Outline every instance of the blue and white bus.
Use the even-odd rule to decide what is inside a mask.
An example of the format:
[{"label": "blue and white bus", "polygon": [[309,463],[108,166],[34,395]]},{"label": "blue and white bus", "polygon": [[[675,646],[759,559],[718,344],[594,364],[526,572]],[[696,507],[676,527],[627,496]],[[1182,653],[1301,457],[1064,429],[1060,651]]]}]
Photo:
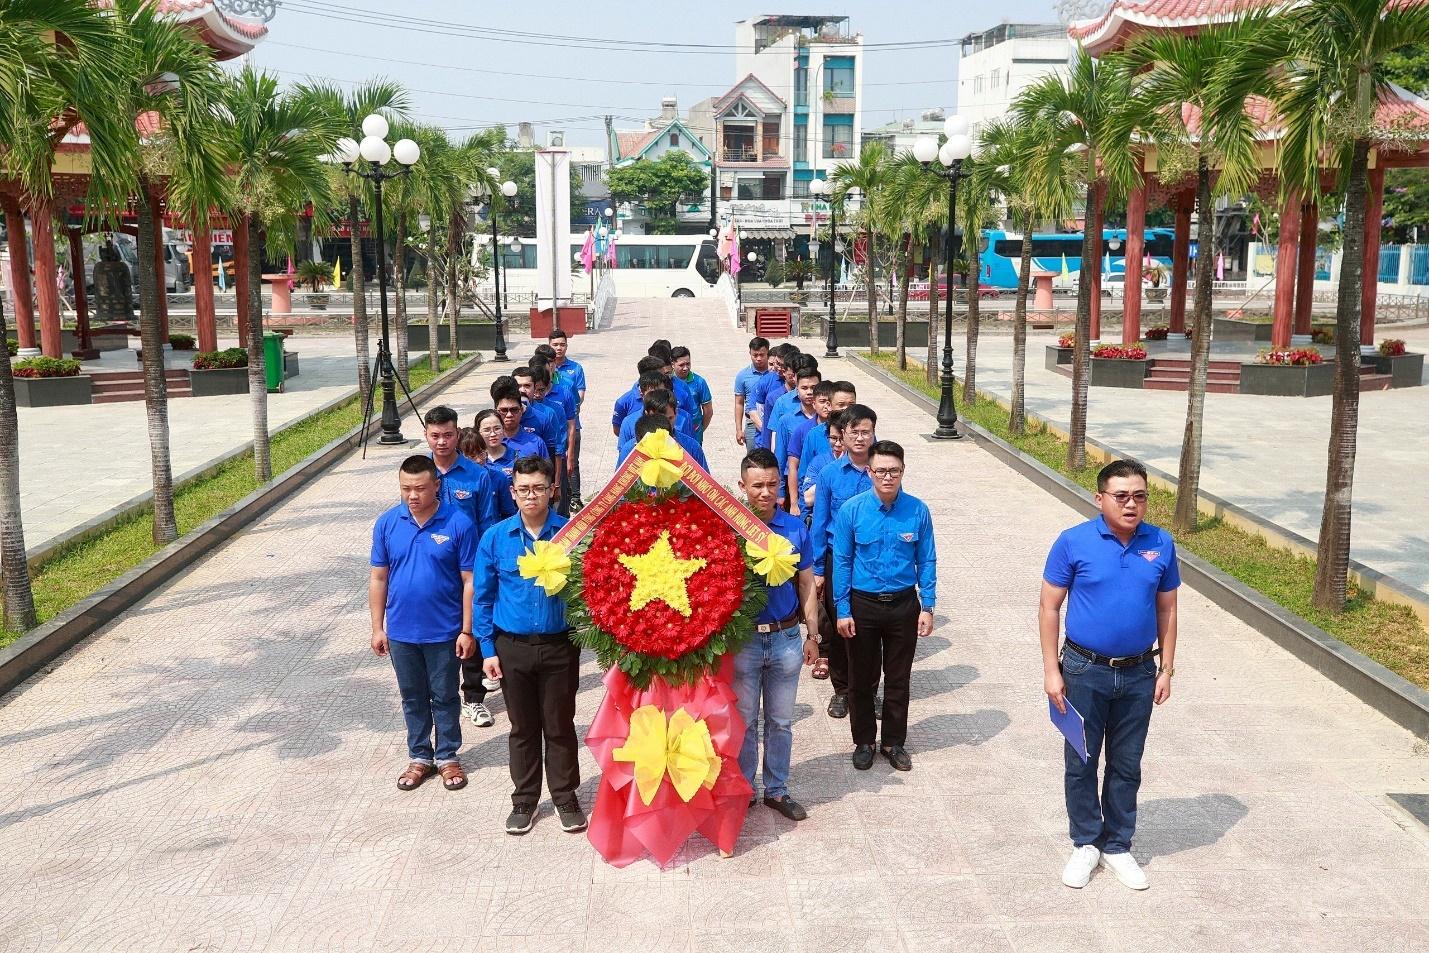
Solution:
[{"label": "blue and white bus", "polygon": [[[987,229],[983,231],[984,240],[980,260],[982,267],[981,283],[995,287],[1012,289],[1017,287],[1017,271],[1021,258],[1023,237],[1000,230]],[[1064,255],[1068,271],[1074,275],[1081,270],[1082,233],[1035,233],[1031,236],[1033,268],[1061,273]],[[1100,267],[1105,270],[1109,255],[1111,274],[1124,272],[1127,229],[1103,229]],[[1147,228],[1145,232],[1145,251],[1155,262],[1170,268],[1174,233],[1172,228]]]}]

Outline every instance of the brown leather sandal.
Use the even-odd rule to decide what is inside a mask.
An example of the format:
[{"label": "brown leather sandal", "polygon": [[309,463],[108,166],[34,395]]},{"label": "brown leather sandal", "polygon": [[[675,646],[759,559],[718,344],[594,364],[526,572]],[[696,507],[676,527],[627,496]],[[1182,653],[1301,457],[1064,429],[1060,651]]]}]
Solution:
[{"label": "brown leather sandal", "polygon": [[427,779],[437,773],[433,765],[412,761],[397,779],[397,785],[400,790],[409,791],[416,789]]},{"label": "brown leather sandal", "polygon": [[828,679],[830,674],[829,665],[829,659],[826,657],[818,657],[812,668],[812,678],[822,680]]},{"label": "brown leather sandal", "polygon": [[464,788],[467,784],[467,777],[461,765],[455,762],[449,762],[441,766],[438,770],[443,780],[444,787],[449,791],[455,791]]}]

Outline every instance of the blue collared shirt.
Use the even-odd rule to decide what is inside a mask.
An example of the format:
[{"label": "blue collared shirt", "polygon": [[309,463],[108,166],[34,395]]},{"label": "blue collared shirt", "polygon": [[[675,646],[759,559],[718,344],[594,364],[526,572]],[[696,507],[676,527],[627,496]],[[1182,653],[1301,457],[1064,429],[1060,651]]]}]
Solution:
[{"label": "blue collared shirt", "polygon": [[585,372],[582,365],[567,356],[560,364],[551,364],[550,368],[557,380],[564,384],[574,392],[579,399],[587,388]]},{"label": "blue collared shirt", "polygon": [[[642,404],[642,397],[639,391],[639,381],[617,399],[614,406],[611,421],[613,427],[617,427],[630,413],[640,408]],[[689,387],[680,378],[672,378],[672,395],[675,399],[678,409],[682,410],[693,418],[700,415],[700,409]]]},{"label": "blue collared shirt", "polygon": [[466,514],[479,534],[496,521],[497,505],[490,475],[484,466],[459,454],[450,469],[443,473],[439,490],[439,499],[444,503],[454,506]]},{"label": "blue collared shirt", "polygon": [[[810,568],[812,564],[812,555],[808,532],[802,520],[777,507],[767,525],[771,530],[790,541],[798,557],[797,570],[802,571]],[[799,609],[797,576],[778,586],[766,586],[768,597],[767,605],[756,618],[756,624],[767,624],[779,622],[797,613]]]},{"label": "blue collared shirt", "polygon": [[566,453],[567,429],[563,415],[561,411],[543,402],[527,403],[521,419],[521,425],[524,430],[539,435],[545,444],[549,454],[552,458]]},{"label": "blue collared shirt", "polygon": [[531,430],[519,429],[515,436],[504,436],[507,448],[509,454],[514,453],[513,464],[515,459],[526,456],[535,456],[550,459],[551,455],[542,436],[538,433]]},{"label": "blue collared shirt", "polygon": [[860,469],[845,455],[826,465],[819,474],[816,486],[814,509],[810,530],[814,549],[814,575],[820,576],[824,575],[825,557],[830,545],[830,535],[835,518],[848,500],[872,487],[872,482],[866,467]]},{"label": "blue collared shirt", "polygon": [[795,446],[803,444],[804,434],[818,423],[816,415],[805,415],[800,408],[793,413],[785,414],[778,423],[775,455],[778,461],[781,477],[787,477],[790,458],[797,455],[792,451]]},{"label": "blue collared shirt", "polygon": [[[808,489],[815,486],[817,478],[823,469],[835,459],[830,452],[824,452],[816,455],[806,462],[801,457],[799,473],[799,487],[801,494]],[[801,509],[803,504],[801,499]]]},{"label": "blue collared shirt", "polygon": [[1174,540],[1167,531],[1143,521],[1127,545],[1123,545],[1100,516],[1061,532],[1049,553],[1042,577],[1050,584],[1070,591],[1064,626],[1068,637],[1089,650],[1112,657],[1139,655],[1149,649],[1157,638],[1156,593],[1175,590],[1181,584]]},{"label": "blue collared shirt", "polygon": [[487,470],[491,483],[492,498],[494,502],[495,516],[492,522],[509,517],[517,512],[515,501],[511,491],[513,466],[516,458],[514,451],[509,447],[503,457],[496,461],[487,460],[482,464]]},{"label": "blue collared shirt", "polygon": [[578,397],[574,391],[560,383],[553,383],[542,400],[545,404],[558,408],[567,421],[578,419],[580,402]]},{"label": "blue collared shirt", "polygon": [[[801,462],[812,459],[822,454],[832,455],[832,448],[828,438],[828,423],[826,421],[794,435],[791,439],[789,450],[789,456],[800,458]],[[804,470],[801,464],[801,475]]]},{"label": "blue collared shirt", "polygon": [[463,582],[460,573],[472,570],[478,547],[478,533],[468,517],[458,508],[443,502],[423,526],[418,526],[405,503],[399,503],[378,517],[372,531],[371,565],[389,570],[383,624],[389,640],[412,643],[435,643],[456,639],[463,627]]},{"label": "blue collared shirt", "polygon": [[[783,393],[775,400],[769,423],[771,431],[778,438],[780,425],[785,418],[799,412],[801,405],[797,387]],[[777,451],[778,446],[777,441],[774,445]]]},{"label": "blue collared shirt", "polygon": [[734,380],[733,391],[735,397],[744,397],[746,411],[752,410],[757,405],[758,395],[767,379],[778,376],[773,370],[767,367],[763,372],[756,371],[751,364],[738,371]]},{"label": "blue collared shirt", "polygon": [[883,504],[872,489],[852,498],[840,509],[832,530],[833,564],[833,593],[838,618],[849,618],[851,613],[850,594],[852,589],[873,593],[897,592],[917,585],[920,602],[925,611],[935,606],[936,580],[936,552],[931,515],[926,504],[902,490],[890,504]]},{"label": "blue collared shirt", "polygon": [[772,445],[772,441],[775,407],[779,399],[790,393],[793,389],[786,389],[782,377],[777,375],[773,379],[766,383],[760,395],[759,407],[763,423],[760,430],[759,446],[768,450]]},{"label": "blue collared shirt", "polygon": [[693,423],[693,433],[697,438],[702,437],[703,429],[703,411],[704,405],[712,403],[712,392],[706,380],[699,374],[692,372],[685,378],[675,377],[689,387],[695,402],[699,409],[692,417]]},{"label": "blue collared shirt", "polygon": [[[638,421],[640,415],[631,415],[622,426],[618,444],[617,463],[623,462],[638,442],[634,434],[635,425]],[[708,472],[709,466],[701,445],[693,436],[679,430],[677,422],[677,428],[672,434],[680,446],[703,468]],[[684,413],[677,411],[677,420]]]},{"label": "blue collared shirt", "polygon": [[[517,560],[532,547],[534,539],[525,528],[519,514],[498,522],[482,536],[475,555],[475,580],[473,604],[473,628],[484,658],[496,656],[494,628],[519,635],[555,634],[567,630],[566,604],[563,598],[549,596],[535,582],[520,575]],[[568,521],[552,510],[537,539],[548,540]]]},{"label": "blue collared shirt", "polygon": [[[634,428],[644,413],[643,404],[638,406],[620,422],[620,430],[618,440],[621,446],[627,448],[618,456],[622,460],[628,451],[627,444],[631,446],[636,442],[634,435]],[[693,437],[696,435],[690,418],[684,411],[677,408],[673,431]]]}]

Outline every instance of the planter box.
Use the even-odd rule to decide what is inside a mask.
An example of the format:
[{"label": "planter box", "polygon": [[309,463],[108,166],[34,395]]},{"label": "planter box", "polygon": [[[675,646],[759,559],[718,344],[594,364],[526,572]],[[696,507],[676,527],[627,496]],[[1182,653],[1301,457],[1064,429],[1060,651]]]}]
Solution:
[{"label": "planter box", "polygon": [[326,310],[330,301],[330,295],[326,293],[317,293],[307,292],[304,297],[305,303],[308,308],[314,310]]},{"label": "planter box", "polygon": [[[497,339],[496,325],[491,322],[458,322],[458,346],[461,351],[493,350]],[[408,352],[424,352],[428,350],[429,330],[428,324],[424,321],[420,323],[408,322]],[[445,351],[450,349],[450,329],[448,323],[444,322],[438,327],[438,351]]]},{"label": "planter box", "polygon": [[1134,360],[1099,358],[1093,357],[1090,362],[1091,366],[1089,385],[1094,386],[1142,389],[1151,360]]},{"label": "planter box", "polygon": [[[91,341],[94,348],[102,352],[124,349],[129,346],[129,336],[124,325],[101,325],[97,326],[91,325]],[[75,347],[78,347],[78,336],[74,335]],[[71,332],[66,332],[67,342]],[[67,347],[67,351],[72,349]]]},{"label": "planter box", "polygon": [[1381,355],[1376,356],[1377,373],[1392,375],[1391,388],[1420,386],[1423,381],[1424,353],[1407,353],[1402,355],[1390,357]]},{"label": "planter box", "polygon": [[[569,336],[586,333],[587,309],[583,306],[561,306],[556,309],[557,313],[555,321]],[[533,307],[529,309],[530,335],[532,339],[545,341],[553,328],[552,309],[539,310]]]},{"label": "planter box", "polygon": [[1059,366],[1069,366],[1072,362],[1074,349],[1070,347],[1065,348],[1052,345],[1046,346],[1045,367],[1049,370],[1055,370]]},{"label": "planter box", "polygon": [[[842,320],[837,322],[838,343],[840,347],[866,348],[869,344],[868,321],[846,321]],[[910,349],[925,349],[928,344],[929,322],[908,320],[905,326],[905,346]],[[878,328],[879,344],[881,348],[891,348],[895,346],[896,327],[893,321],[880,321]],[[826,338],[826,320],[823,324],[825,329],[824,334]]]},{"label": "planter box", "polygon": [[298,352],[284,350],[284,379],[290,379],[299,375],[300,371],[299,366],[299,357]]},{"label": "planter box", "polygon": [[1213,317],[1213,340],[1221,342],[1243,341],[1248,342],[1271,342],[1273,325],[1269,323],[1257,323],[1222,317]]},{"label": "planter box", "polygon": [[13,378],[16,404],[25,407],[45,407],[92,403],[91,376],[82,374],[77,376],[45,378]]},{"label": "planter box", "polygon": [[1288,366],[1253,363],[1242,363],[1239,390],[1243,394],[1278,396],[1323,396],[1332,393],[1335,370],[1333,361],[1316,365]]},{"label": "planter box", "polygon": [[225,395],[245,394],[249,392],[248,367],[204,370],[194,369],[190,371],[192,396],[199,397]]}]

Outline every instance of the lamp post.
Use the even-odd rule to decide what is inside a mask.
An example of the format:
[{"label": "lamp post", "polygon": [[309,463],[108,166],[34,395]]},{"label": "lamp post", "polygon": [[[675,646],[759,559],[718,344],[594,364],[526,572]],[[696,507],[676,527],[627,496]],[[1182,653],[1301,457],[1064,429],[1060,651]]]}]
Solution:
[{"label": "lamp post", "polygon": [[[809,191],[816,199],[827,194],[830,211],[830,264],[828,276],[828,286],[827,303],[828,308],[825,358],[839,358],[835,311],[834,289],[839,246],[837,234],[838,224],[838,210],[833,198],[831,185],[824,179],[816,178],[809,183]],[[815,223],[818,216],[815,212]]]},{"label": "lamp post", "polygon": [[[499,242],[497,206],[497,193],[484,184],[477,187],[477,194],[487,200],[492,230],[492,255],[493,285],[496,331],[496,341],[493,358],[496,362],[508,362],[506,339],[504,331],[503,302],[503,283],[501,279],[501,250]],[[509,180],[502,183],[499,188],[500,195],[508,200],[517,194],[518,186]],[[493,183],[500,175],[500,169],[492,167],[485,170]]]},{"label": "lamp post", "polygon": [[[411,139],[402,139],[390,146],[386,140],[389,129],[387,119],[373,113],[364,119],[361,126],[364,137],[359,144],[351,138],[340,139],[336,145],[336,154],[346,172],[372,182],[374,190],[375,222],[381,321],[381,333],[377,361],[382,390],[382,404],[380,445],[404,444],[395,396],[395,372],[390,351],[390,330],[385,263],[385,243],[382,194],[385,181],[407,174],[420,157],[420,147]],[[386,164],[394,157],[399,164],[397,171],[389,171]],[[366,161],[365,170],[356,166],[359,159]]]},{"label": "lamp post", "polygon": [[[940,147],[932,136],[920,136],[914,143],[913,154],[924,168],[949,182],[948,236],[945,245],[945,272],[947,276],[947,291],[944,303],[944,341],[940,379],[941,391],[937,417],[938,427],[932,436],[936,439],[959,439],[963,436],[956,430],[957,416],[953,392],[953,371],[951,342],[953,289],[952,274],[956,236],[956,205],[958,184],[962,173],[962,163],[972,152],[972,141],[967,133],[968,123],[964,117],[954,115],[947,118],[944,125],[946,140]],[[932,164],[936,157],[938,165]]]}]

